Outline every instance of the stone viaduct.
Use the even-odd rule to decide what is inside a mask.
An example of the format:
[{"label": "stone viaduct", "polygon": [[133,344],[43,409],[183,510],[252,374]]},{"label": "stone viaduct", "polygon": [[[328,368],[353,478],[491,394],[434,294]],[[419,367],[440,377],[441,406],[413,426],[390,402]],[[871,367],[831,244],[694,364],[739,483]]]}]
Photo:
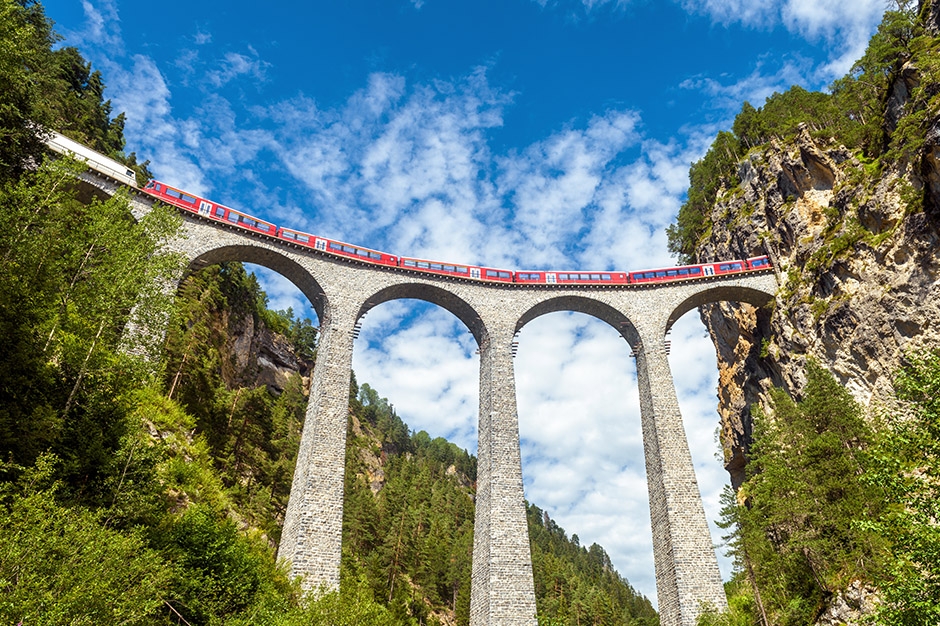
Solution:
[{"label": "stone viaduct", "polygon": [[[182,234],[173,246],[185,256],[189,271],[221,261],[241,261],[261,265],[284,275],[308,298],[321,321],[318,354],[312,377],[308,406],[278,556],[290,562],[292,574],[303,576],[304,589],[338,588],[340,570],[344,461],[353,342],[361,319],[370,309],[393,299],[415,298],[446,308],[464,323],[479,345],[480,363],[478,469],[471,591],[471,624],[475,626],[536,625],[536,608],[524,501],[512,350],[514,337],[530,320],[555,311],[574,311],[594,316],[615,328],[631,345],[636,359],[659,608],[662,626],[692,626],[704,605],[726,608],[726,600],[700,496],[664,344],[665,335],[675,321],[688,311],[708,302],[735,301],[761,306],[771,301],[778,285],[772,272],[649,286],[589,286],[486,284],[354,262],[185,213]],[[91,172],[83,174],[84,189],[113,195],[123,185]],[[150,210],[152,200],[135,190],[130,194],[131,208],[138,217]]]}]

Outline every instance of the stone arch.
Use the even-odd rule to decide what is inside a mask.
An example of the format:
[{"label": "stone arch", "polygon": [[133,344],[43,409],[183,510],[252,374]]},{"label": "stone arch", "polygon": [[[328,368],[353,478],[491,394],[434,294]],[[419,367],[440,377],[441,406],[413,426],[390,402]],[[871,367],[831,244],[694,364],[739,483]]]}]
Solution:
[{"label": "stone arch", "polygon": [[453,314],[465,325],[474,337],[478,345],[482,345],[487,335],[485,324],[476,309],[464,299],[448,289],[435,285],[422,282],[403,282],[384,287],[365,299],[357,315],[357,319],[361,319],[367,312],[376,306],[392,300],[405,299],[418,299],[441,307]]},{"label": "stone arch", "polygon": [[294,259],[280,251],[272,248],[248,244],[224,245],[210,248],[200,251],[190,259],[186,270],[187,274],[207,266],[227,261],[237,261],[251,263],[265,267],[282,275],[294,284],[307,298],[321,322],[324,318],[327,302],[324,290],[310,272]]},{"label": "stone arch", "polygon": [[583,313],[605,322],[611,326],[634,348],[639,344],[639,334],[633,323],[625,314],[608,304],[587,296],[573,295],[566,295],[549,298],[538,303],[522,314],[516,323],[515,329],[517,333],[528,323],[536,318],[550,313],[563,311]]},{"label": "stone arch", "polygon": [[691,310],[704,305],[723,301],[745,303],[758,307],[764,306],[774,298],[774,293],[755,287],[743,285],[710,285],[690,295],[674,307],[667,318],[664,331],[668,331],[678,319]]}]

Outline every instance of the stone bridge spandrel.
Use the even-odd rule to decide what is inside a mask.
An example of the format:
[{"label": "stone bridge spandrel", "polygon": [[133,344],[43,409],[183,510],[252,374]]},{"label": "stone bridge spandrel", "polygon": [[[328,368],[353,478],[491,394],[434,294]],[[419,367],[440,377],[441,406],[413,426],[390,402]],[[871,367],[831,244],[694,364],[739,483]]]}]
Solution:
[{"label": "stone bridge spandrel", "polygon": [[[636,359],[651,515],[659,608],[663,626],[692,626],[705,604],[722,609],[726,601],[704,513],[663,342],[666,332],[683,313],[710,301],[732,300],[762,305],[771,300],[778,285],[771,273],[715,277],[696,282],[620,287],[495,284],[467,281],[348,261],[186,213],[182,235],[173,246],[187,258],[190,269],[226,260],[256,263],[283,274],[304,293],[319,316],[321,330],[308,407],[278,556],[290,562],[292,574],[302,576],[306,591],[338,589],[342,530],[344,456],[353,343],[359,321],[372,308],[391,299],[416,298],[436,304],[455,314],[475,337],[480,350],[480,390],[477,494],[471,598],[472,626],[536,625],[535,598],[524,502],[512,352],[513,336],[530,320],[555,311],[575,311],[589,314],[613,326],[632,346]],[[133,196],[134,213],[147,210],[147,197]]]}]

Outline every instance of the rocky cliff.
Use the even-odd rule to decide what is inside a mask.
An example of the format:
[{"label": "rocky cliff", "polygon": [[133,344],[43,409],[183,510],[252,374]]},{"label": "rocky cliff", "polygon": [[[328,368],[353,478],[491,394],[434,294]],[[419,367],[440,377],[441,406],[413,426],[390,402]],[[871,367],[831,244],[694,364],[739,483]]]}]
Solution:
[{"label": "rocky cliff", "polygon": [[[773,305],[763,309],[729,303],[705,307],[700,312],[716,347],[720,374],[719,409],[725,461],[735,486],[741,483],[751,432],[751,407],[766,400],[770,386],[782,387],[798,399],[804,384],[804,364],[811,357],[827,367],[863,405],[871,406],[892,389],[892,376],[908,351],[918,346],[940,347],[940,247],[940,111],[937,106],[940,87],[918,64],[917,56],[900,59],[882,101],[885,145],[901,146],[899,159],[872,159],[803,124],[793,138],[775,138],[746,152],[729,184],[723,185],[705,218],[708,228],[695,253],[698,262],[770,254],[781,286]],[[925,3],[920,12],[935,49],[940,27],[940,3]]]}]

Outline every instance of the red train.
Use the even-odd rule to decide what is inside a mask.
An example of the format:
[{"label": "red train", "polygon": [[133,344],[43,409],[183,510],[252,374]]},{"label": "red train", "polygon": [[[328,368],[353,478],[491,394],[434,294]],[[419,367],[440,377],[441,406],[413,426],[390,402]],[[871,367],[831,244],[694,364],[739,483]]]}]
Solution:
[{"label": "red train", "polygon": [[478,281],[524,284],[572,285],[576,284],[607,285],[641,284],[676,281],[770,269],[770,261],[766,255],[747,259],[629,272],[591,271],[513,271],[502,269],[455,264],[393,255],[275,225],[209,200],[195,196],[156,180],[152,180],[143,188],[144,192],[166,203],[211,219],[270,236],[292,244],[308,247],[318,251],[372,264],[396,267],[411,271],[444,275]]}]

